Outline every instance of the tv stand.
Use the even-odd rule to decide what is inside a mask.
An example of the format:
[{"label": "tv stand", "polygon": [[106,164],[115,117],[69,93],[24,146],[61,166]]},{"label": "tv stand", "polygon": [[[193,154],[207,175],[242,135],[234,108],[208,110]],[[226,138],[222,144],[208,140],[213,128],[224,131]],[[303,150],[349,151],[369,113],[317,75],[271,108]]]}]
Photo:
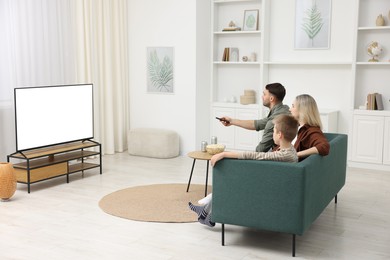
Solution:
[{"label": "tv stand", "polygon": [[[22,152],[17,152],[7,156],[7,160],[9,163],[11,159],[15,159],[19,161],[13,165],[18,183],[28,184],[28,193],[30,193],[30,185],[34,183],[62,176],[66,176],[67,183],[69,183],[69,175],[73,173],[80,172],[84,173],[85,170],[100,167],[100,174],[102,174],[102,167],[101,144],[91,140],[86,140],[51,146],[44,148],[27,150]],[[99,156],[99,163],[88,163],[84,161],[86,157]],[[98,147],[98,151],[87,149],[97,147]]]}]

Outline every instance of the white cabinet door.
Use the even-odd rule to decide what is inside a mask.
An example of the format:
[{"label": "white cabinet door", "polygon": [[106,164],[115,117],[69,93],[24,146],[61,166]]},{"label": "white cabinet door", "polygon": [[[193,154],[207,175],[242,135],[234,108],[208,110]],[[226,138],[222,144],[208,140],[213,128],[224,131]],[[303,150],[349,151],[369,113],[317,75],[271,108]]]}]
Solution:
[{"label": "white cabinet door", "polygon": [[323,132],[326,133],[337,133],[338,127],[338,111],[334,110],[322,109],[320,109],[320,116],[323,128],[322,129]]},{"label": "white cabinet door", "polygon": [[[235,110],[232,108],[214,107],[213,110],[213,115],[211,123],[211,135],[217,137],[217,140],[219,144],[223,144],[225,145],[227,149],[234,149],[235,128],[237,128],[234,126],[226,127],[218,120],[214,117],[220,117],[227,116],[233,118],[235,118]],[[209,140],[208,143],[210,143]]]},{"label": "white cabinet door", "polygon": [[384,134],[384,117],[380,116],[373,116],[355,115],[353,121],[353,136],[352,159],[354,161],[360,162],[375,163],[382,164],[383,134]]},{"label": "white cabinet door", "polygon": [[384,130],[384,134],[383,151],[383,164],[390,165],[390,117],[385,117],[384,125],[385,124]]},{"label": "white cabinet door", "polygon": [[[259,132],[253,130],[249,130],[238,127],[236,127],[235,132],[235,148],[239,150],[246,150],[253,151],[257,148],[256,147],[260,140],[259,137]],[[259,112],[258,110],[248,109],[236,109],[236,118],[244,120],[254,120],[259,118]]]},{"label": "white cabinet door", "polygon": [[233,108],[219,107],[213,107],[213,115],[211,123],[211,136],[217,136],[218,142],[220,144],[224,144],[227,149],[234,150],[249,150],[254,151],[257,145],[260,140],[258,131],[248,130],[235,126],[226,127],[214,117],[221,117],[226,116],[239,119],[246,120],[254,120],[259,118],[259,113],[258,109]]}]

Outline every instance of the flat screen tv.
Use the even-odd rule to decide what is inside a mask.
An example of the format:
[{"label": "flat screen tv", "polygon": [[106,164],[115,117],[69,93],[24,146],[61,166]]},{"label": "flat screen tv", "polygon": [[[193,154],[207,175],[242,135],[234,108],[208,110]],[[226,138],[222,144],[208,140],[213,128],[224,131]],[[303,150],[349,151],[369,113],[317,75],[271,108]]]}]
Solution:
[{"label": "flat screen tv", "polygon": [[14,91],[16,141],[16,150],[21,151],[77,141],[93,139],[94,135],[93,108],[93,84],[78,84],[74,85],[48,86],[15,88]]}]

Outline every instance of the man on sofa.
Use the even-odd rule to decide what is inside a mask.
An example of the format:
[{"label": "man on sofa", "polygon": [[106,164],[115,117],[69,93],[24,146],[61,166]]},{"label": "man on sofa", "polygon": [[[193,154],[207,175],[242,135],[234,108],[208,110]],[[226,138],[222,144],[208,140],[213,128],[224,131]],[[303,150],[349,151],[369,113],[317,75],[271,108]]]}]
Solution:
[{"label": "man on sofa", "polygon": [[289,107],[283,104],[283,100],[285,96],[286,91],[283,85],[279,83],[273,83],[266,85],[263,91],[262,100],[264,106],[270,109],[268,116],[262,119],[256,120],[245,120],[235,119],[228,117],[221,117],[221,123],[225,126],[229,126],[233,125],[241,127],[249,130],[253,130],[260,131],[264,129],[262,139],[257,146],[256,149],[257,152],[266,152],[273,148],[275,144],[273,140],[273,129],[274,125],[272,121],[275,117],[281,114],[290,114]]},{"label": "man on sofa", "polygon": [[[273,141],[279,146],[278,150],[271,152],[254,152],[250,151],[240,152],[223,152],[215,155],[210,159],[212,167],[220,160],[224,158],[229,158],[259,160],[267,160],[287,162],[298,162],[297,152],[291,142],[296,136],[298,129],[298,121],[293,117],[289,115],[280,115],[272,120],[274,125],[273,132]],[[211,211],[212,205],[211,200],[202,206],[196,206],[189,202],[189,206],[191,210],[197,213],[199,222],[211,227],[215,226],[215,223],[211,221]]]}]

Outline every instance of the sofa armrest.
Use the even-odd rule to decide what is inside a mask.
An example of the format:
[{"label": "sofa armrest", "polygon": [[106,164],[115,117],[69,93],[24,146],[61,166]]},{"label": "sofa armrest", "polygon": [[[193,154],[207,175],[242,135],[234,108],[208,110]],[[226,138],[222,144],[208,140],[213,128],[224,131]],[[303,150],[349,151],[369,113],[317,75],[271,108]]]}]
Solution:
[{"label": "sofa armrest", "polygon": [[[303,199],[304,195],[306,170],[301,163],[293,163],[266,161],[224,159],[217,163],[213,170],[213,199],[212,220],[219,223],[233,224],[261,229],[299,234],[303,233]],[[301,222],[301,225],[296,225],[297,222]]]}]

